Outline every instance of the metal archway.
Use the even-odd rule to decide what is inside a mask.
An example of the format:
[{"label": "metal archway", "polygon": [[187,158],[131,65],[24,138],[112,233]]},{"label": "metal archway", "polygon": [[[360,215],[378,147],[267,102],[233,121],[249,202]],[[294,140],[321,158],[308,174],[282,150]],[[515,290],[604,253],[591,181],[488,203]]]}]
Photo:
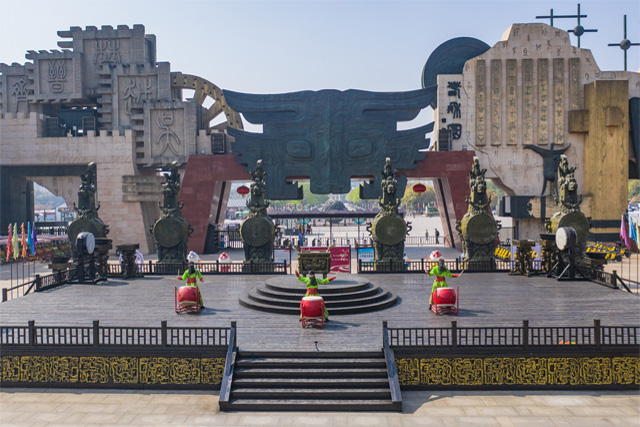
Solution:
[{"label": "metal archway", "polygon": [[[221,88],[209,81],[200,77],[179,72],[171,72],[172,85],[172,89],[190,89],[195,91],[193,98],[198,104],[203,105],[207,98],[211,98],[214,102],[203,114],[202,118],[202,122],[205,128],[211,130],[223,130],[227,127],[231,127],[237,129],[243,129],[242,121],[239,113],[232,109],[228,106]],[[225,114],[227,121],[213,126],[209,126],[210,122],[223,113]]]}]

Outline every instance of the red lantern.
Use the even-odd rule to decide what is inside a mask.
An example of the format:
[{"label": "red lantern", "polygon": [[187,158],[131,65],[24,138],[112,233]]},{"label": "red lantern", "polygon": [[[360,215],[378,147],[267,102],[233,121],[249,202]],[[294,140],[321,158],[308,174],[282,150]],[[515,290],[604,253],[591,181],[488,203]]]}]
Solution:
[{"label": "red lantern", "polygon": [[426,191],[426,186],[420,183],[413,185],[413,191],[417,193],[422,193]]},{"label": "red lantern", "polygon": [[237,192],[242,195],[243,199],[250,191],[250,190],[247,186],[243,185],[237,189]]}]

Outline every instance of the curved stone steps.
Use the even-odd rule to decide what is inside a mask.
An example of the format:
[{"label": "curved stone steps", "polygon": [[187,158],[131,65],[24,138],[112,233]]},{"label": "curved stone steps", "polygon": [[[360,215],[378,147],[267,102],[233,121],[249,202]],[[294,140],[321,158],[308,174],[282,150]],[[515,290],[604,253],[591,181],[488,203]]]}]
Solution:
[{"label": "curved stone steps", "polygon": [[[318,288],[321,293],[329,291],[336,294],[341,293],[350,293],[368,289],[371,284],[369,281],[357,278],[352,278],[353,275],[347,275],[343,274],[333,281],[328,284],[320,284]],[[264,287],[273,291],[294,294],[300,294],[304,296],[306,292],[306,288],[305,284],[292,275],[273,277],[267,280]],[[346,276],[352,276],[348,278],[342,278]]]},{"label": "curved stone steps", "polygon": [[[353,292],[347,293],[344,292],[334,293],[331,288],[319,288],[319,292],[325,301],[334,301],[368,297],[376,294],[380,292],[380,288],[376,285],[373,285],[367,288]],[[257,293],[265,297],[286,300],[296,301],[299,303],[300,299],[305,295],[305,290],[299,293],[295,294],[287,292],[279,292],[264,288],[256,288]]]},{"label": "curved stone steps", "polygon": [[[397,301],[397,297],[368,281],[349,275],[343,275],[329,284],[320,285],[318,289],[320,294],[324,299],[331,316],[347,314],[352,314],[376,311],[395,305]],[[299,309],[300,301],[306,292],[306,287],[293,276],[269,278],[264,285],[253,289],[246,295],[239,298],[240,305],[255,310],[283,314],[300,315]]]},{"label": "curved stone steps", "polygon": [[[379,290],[376,294],[358,298],[334,300],[330,300],[327,295],[321,294],[328,310],[339,307],[346,307],[365,304],[370,304],[388,299],[390,295],[388,292],[376,287]],[[256,288],[247,295],[251,300],[263,303],[269,303],[285,307],[294,307],[299,308],[301,297],[298,297],[296,300],[282,299],[265,296],[258,293],[258,289]]]}]

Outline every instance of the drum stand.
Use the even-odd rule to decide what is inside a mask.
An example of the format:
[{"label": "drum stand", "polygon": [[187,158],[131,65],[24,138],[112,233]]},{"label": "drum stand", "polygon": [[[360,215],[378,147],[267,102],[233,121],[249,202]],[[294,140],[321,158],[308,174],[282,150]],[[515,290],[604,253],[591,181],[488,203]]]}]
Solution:
[{"label": "drum stand", "polygon": [[69,283],[78,283],[82,284],[87,283],[95,284],[101,281],[106,281],[107,277],[96,267],[95,258],[92,254],[79,253],[77,259],[75,272],[69,277]]}]

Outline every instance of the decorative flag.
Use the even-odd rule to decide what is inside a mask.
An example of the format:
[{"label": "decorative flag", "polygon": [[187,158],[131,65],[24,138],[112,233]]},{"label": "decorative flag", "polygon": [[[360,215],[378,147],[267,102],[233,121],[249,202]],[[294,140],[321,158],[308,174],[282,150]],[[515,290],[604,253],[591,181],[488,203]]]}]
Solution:
[{"label": "decorative flag", "polygon": [[627,232],[627,228],[625,225],[624,215],[622,215],[621,221],[620,238],[627,248],[629,247],[629,242]]},{"label": "decorative flag", "polygon": [[37,249],[37,243],[38,243],[36,230],[35,223],[34,224],[32,228],[32,245],[31,249],[32,255],[36,255]]},{"label": "decorative flag", "polygon": [[32,236],[31,223],[29,220],[28,224],[27,233],[27,245],[29,248],[29,252],[31,252],[32,244]]},{"label": "decorative flag", "polygon": [[636,244],[637,246],[638,242],[638,237],[636,231],[636,229],[633,218],[630,216],[628,217],[629,221],[629,238],[633,240]]},{"label": "decorative flag", "polygon": [[17,233],[17,223],[15,223],[13,227],[12,246],[13,244],[13,255],[14,259],[17,259],[19,254],[19,247]]},{"label": "decorative flag", "polygon": [[6,261],[8,262],[13,251],[12,238],[12,227],[10,223],[8,229],[8,234],[6,250]]},{"label": "decorative flag", "polygon": [[27,257],[27,239],[25,231],[24,223],[22,223],[21,226],[21,240],[20,242],[22,250],[21,255],[22,259]]}]

